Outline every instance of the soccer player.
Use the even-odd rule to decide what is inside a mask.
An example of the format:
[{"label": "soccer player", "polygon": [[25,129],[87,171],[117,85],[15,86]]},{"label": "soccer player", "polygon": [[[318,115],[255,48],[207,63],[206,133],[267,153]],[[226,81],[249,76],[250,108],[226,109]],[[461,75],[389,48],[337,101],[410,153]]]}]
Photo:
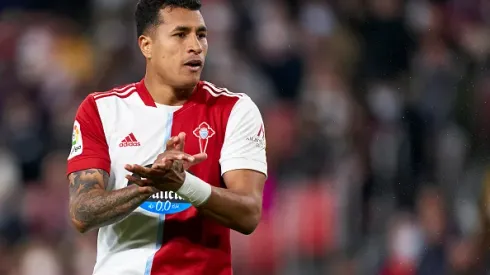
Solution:
[{"label": "soccer player", "polygon": [[73,224],[80,233],[99,228],[97,255],[94,274],[100,275],[133,274],[207,274],[211,275],[232,274],[230,247],[230,229],[246,234],[253,233],[261,217],[262,193],[267,172],[264,129],[260,111],[248,96],[231,92],[200,79],[208,47],[206,26],[199,10],[201,5],[199,0],[139,0],[135,14],[139,47],[146,60],[146,73],[143,80],[104,92],[90,94],[80,105],[74,121],[71,150],[68,160],[67,172],[70,184],[70,213]]}]

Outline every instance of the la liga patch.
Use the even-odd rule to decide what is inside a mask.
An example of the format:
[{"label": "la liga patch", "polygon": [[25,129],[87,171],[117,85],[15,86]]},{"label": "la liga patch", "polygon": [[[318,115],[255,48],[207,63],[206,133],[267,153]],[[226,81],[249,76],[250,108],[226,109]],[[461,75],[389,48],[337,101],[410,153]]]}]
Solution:
[{"label": "la liga patch", "polygon": [[83,151],[83,147],[82,134],[79,122],[75,120],[73,128],[72,137],[72,145],[68,160],[76,156],[81,155]]}]

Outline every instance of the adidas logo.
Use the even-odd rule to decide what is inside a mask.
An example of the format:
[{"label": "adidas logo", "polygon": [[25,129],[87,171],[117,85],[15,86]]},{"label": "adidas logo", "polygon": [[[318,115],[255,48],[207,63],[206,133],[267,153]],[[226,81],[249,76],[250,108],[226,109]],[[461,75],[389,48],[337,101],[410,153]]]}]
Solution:
[{"label": "adidas logo", "polygon": [[119,145],[119,147],[129,147],[140,146],[140,142],[136,139],[133,133],[131,133],[124,139],[123,139]]}]

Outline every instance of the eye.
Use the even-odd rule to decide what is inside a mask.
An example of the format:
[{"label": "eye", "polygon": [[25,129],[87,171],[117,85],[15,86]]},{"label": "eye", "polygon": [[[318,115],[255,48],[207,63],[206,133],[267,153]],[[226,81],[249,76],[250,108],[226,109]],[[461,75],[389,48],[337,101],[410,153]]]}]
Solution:
[{"label": "eye", "polygon": [[199,39],[203,39],[207,37],[207,33],[199,33],[198,36]]},{"label": "eye", "polygon": [[174,35],[180,38],[185,38],[186,34],[182,32],[183,33],[178,33]]}]

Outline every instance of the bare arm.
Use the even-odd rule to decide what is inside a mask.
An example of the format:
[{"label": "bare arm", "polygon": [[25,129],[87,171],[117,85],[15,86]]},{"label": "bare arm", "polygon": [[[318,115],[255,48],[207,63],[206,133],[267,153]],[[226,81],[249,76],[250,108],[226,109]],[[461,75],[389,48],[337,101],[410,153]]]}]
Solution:
[{"label": "bare arm", "polygon": [[266,177],[262,173],[250,170],[235,170],[227,172],[223,176],[227,189],[215,187],[212,188],[212,192],[207,202],[202,205],[198,208],[200,212],[209,217],[226,226],[243,234],[251,234],[257,226],[261,218],[262,208],[262,194]]},{"label": "bare arm", "polygon": [[142,187],[135,185],[131,185],[125,188],[113,191],[105,191],[109,178],[107,172],[101,169],[89,169],[71,173],[69,176],[69,183],[70,201],[69,206],[71,219],[73,224],[79,232],[84,233],[91,230],[114,223],[121,220],[134,210],[143,202],[153,194],[152,189],[148,187]]}]

